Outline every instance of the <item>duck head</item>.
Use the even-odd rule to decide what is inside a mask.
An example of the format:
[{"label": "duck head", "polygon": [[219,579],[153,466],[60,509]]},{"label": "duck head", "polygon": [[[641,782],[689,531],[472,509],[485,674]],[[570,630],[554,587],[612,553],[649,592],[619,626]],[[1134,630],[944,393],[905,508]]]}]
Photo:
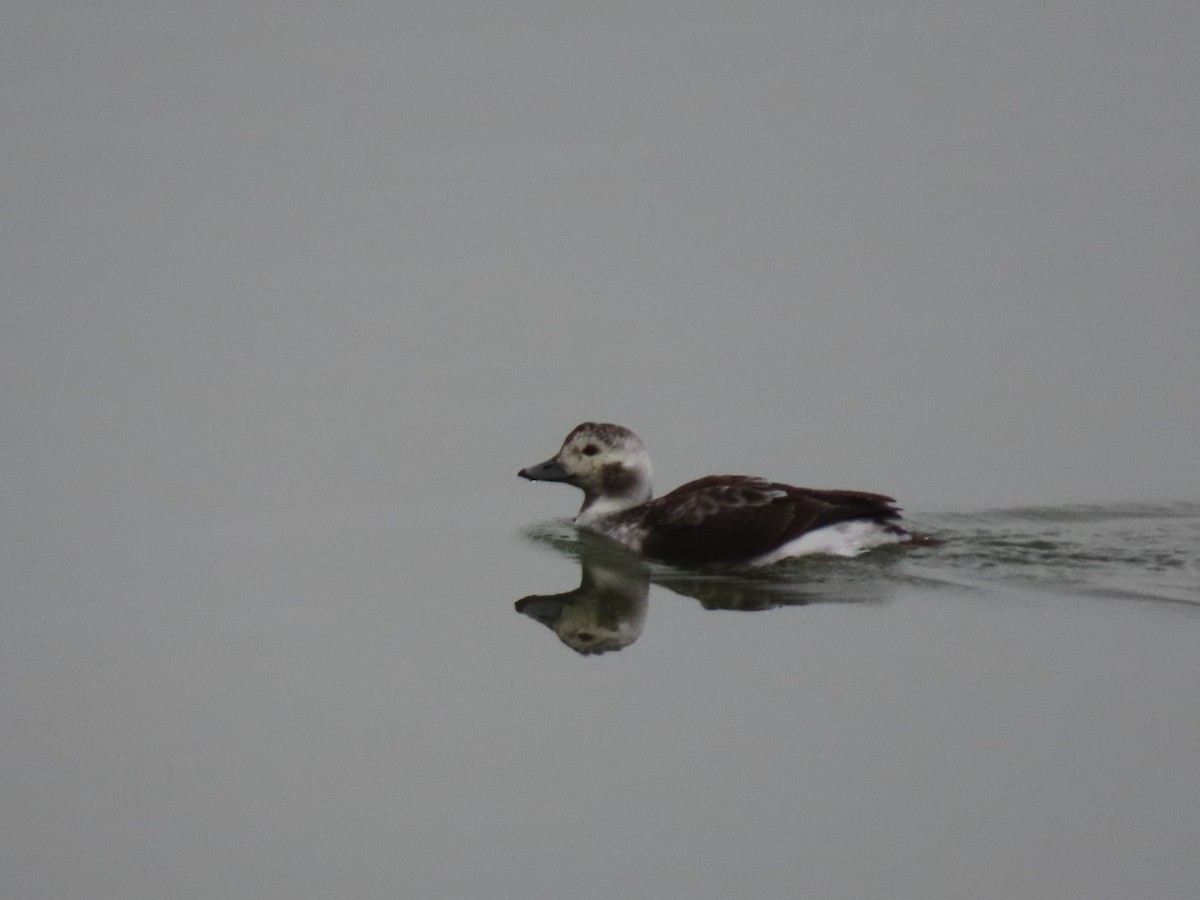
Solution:
[{"label": "duck head", "polygon": [[584,492],[584,501],[576,521],[585,521],[611,515],[648,502],[652,495],[652,472],[649,457],[641,440],[631,431],[618,425],[587,422],[575,427],[566,438],[556,455],[542,463],[521,469],[517,475],[530,480],[563,482],[579,488]]}]

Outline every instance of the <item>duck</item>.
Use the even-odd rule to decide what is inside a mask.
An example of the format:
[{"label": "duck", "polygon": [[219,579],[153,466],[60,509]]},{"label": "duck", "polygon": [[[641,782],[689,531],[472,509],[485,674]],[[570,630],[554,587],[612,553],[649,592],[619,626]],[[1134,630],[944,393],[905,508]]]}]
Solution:
[{"label": "duck", "polygon": [[547,461],[520,469],[517,476],[532,481],[566,483],[582,490],[584,498],[573,525],[608,538],[639,555],[669,564],[688,567],[763,566],[812,554],[852,557],[882,545],[927,543],[899,524],[901,512],[892,496],[860,491],[804,488],[745,475],[713,475],[690,481],[657,498],[653,497],[651,460],[642,440],[630,429],[610,423],[584,422],[568,433],[557,453]]}]

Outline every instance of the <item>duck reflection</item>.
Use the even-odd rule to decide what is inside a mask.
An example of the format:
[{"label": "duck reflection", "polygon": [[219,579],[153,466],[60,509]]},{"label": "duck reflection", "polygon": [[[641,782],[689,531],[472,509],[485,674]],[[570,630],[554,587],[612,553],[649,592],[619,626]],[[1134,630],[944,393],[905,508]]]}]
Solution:
[{"label": "duck reflection", "polygon": [[542,623],[555,633],[563,643],[580,654],[593,655],[622,649],[636,641],[644,629],[651,583],[700,602],[708,610],[762,611],[783,606],[838,603],[877,603],[886,600],[892,585],[880,575],[879,563],[865,567],[862,560],[805,561],[803,576],[795,565],[748,571],[707,572],[676,569],[648,561],[602,538],[556,523],[526,531],[528,537],[578,560],[582,569],[579,587],[563,593],[527,596],[515,602],[515,610]]}]

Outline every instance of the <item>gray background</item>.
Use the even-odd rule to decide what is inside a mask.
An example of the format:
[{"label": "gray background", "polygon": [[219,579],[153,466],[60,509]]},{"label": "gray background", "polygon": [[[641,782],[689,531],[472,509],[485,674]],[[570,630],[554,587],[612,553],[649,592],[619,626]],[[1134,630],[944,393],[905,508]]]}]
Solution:
[{"label": "gray background", "polygon": [[7,478],[27,504],[37,479],[69,474],[102,511],[127,493],[95,483],[98,471],[170,494],[267,492],[281,504],[301,486],[332,492],[402,490],[418,468],[426,484],[523,504],[506,473],[548,452],[582,418],[615,419],[644,434],[665,486],[730,467],[808,484],[890,490],[917,509],[1196,495],[1200,257],[1199,10],[1194,3],[826,4],[259,4],[196,2],[185,9],[154,4],[10,4],[3,33],[3,348]]},{"label": "gray background", "polygon": [[195,3],[6,3],[0,34],[0,614],[0,892],[6,897],[585,896],[1176,897],[1196,895],[1195,617],[1172,611],[912,592],[884,607],[720,617],[682,599],[658,603],[636,648],[584,664],[510,609],[520,595],[571,587],[572,567],[519,539],[518,527],[575,508],[569,491],[517,482],[516,468],[546,458],[578,420],[617,420],[646,438],[663,489],[708,472],[743,471],[809,485],[893,492],[911,512],[1199,496],[1200,4],[1188,2],[836,3]]}]

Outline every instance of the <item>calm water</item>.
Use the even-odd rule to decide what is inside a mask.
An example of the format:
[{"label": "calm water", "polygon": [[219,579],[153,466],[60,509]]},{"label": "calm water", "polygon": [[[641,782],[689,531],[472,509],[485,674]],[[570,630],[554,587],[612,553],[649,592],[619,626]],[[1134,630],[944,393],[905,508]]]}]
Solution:
[{"label": "calm water", "polygon": [[199,540],[161,560],[114,557],[87,582],[65,568],[8,595],[0,629],[4,897],[681,897],[1192,897],[1200,883],[1195,841],[1200,825],[1200,714],[1195,692],[1200,669],[1200,505],[1041,508],[913,518],[947,540],[941,548],[787,565],[749,577],[701,575],[642,565],[555,522],[454,532],[464,551],[445,556],[446,531],[408,528],[381,503],[356,524]]}]

